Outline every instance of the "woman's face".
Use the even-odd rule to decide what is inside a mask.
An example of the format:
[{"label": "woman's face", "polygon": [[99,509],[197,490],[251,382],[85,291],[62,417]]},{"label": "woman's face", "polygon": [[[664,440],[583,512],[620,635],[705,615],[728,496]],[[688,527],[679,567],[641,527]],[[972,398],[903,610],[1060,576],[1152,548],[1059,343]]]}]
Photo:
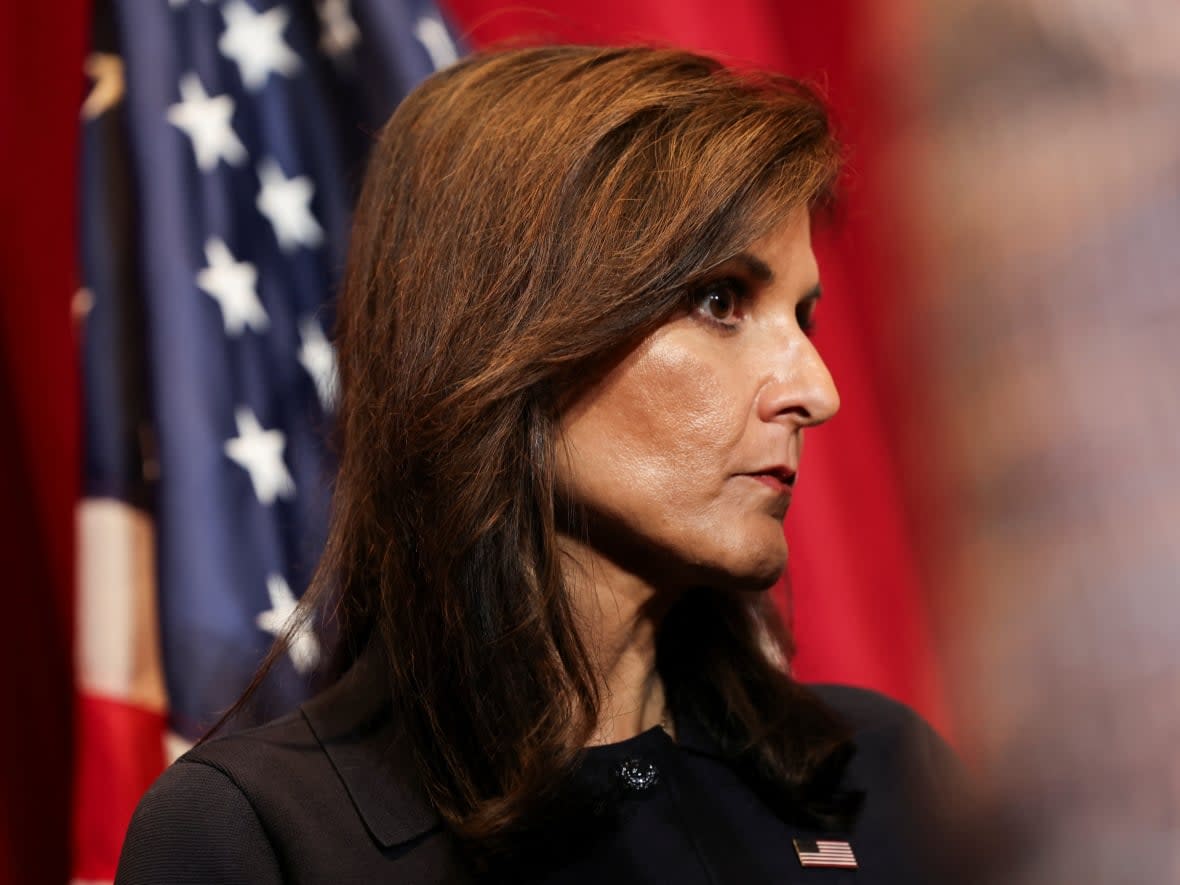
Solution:
[{"label": "woman's face", "polygon": [[686,311],[660,326],[563,414],[558,443],[558,480],[563,495],[589,513],[589,543],[595,552],[655,583],[762,588],[774,583],[786,565],[787,551],[782,525],[799,466],[804,428],[826,421],[838,410],[839,400],[832,378],[808,335],[819,296],[817,263],[811,247],[809,215],[800,209],[784,225],[720,268],[695,294]]}]

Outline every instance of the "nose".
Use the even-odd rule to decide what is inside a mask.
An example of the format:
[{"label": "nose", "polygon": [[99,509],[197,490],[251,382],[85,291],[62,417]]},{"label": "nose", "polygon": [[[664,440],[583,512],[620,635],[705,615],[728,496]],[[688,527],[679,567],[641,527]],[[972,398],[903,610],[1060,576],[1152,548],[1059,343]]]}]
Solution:
[{"label": "nose", "polygon": [[764,421],[789,419],[801,426],[813,426],[823,423],[835,415],[840,405],[839,393],[830,372],[812,341],[800,335],[777,360],[779,367],[769,382],[764,386],[758,406],[759,418]]}]

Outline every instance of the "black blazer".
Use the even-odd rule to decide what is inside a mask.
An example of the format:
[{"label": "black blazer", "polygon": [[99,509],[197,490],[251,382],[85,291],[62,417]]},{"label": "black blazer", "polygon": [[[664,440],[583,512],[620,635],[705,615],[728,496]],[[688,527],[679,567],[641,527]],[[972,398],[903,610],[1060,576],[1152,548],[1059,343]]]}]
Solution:
[{"label": "black blazer", "polygon": [[[416,783],[392,718],[365,666],[356,667],[333,687],[288,715],[269,724],[210,741],[184,755],[162,775],[142,799],[129,828],[116,877],[118,885],[166,885],[170,883],[460,883],[474,881],[455,844]],[[948,747],[909,709],[870,691],[829,685],[814,689],[855,727],[856,752],[845,773],[844,787],[865,791],[865,801],[852,838],[860,868],[856,871],[797,868],[795,883],[902,885],[944,880],[937,871],[941,806],[957,792],[958,765]],[[771,849],[794,853],[787,844]]]}]

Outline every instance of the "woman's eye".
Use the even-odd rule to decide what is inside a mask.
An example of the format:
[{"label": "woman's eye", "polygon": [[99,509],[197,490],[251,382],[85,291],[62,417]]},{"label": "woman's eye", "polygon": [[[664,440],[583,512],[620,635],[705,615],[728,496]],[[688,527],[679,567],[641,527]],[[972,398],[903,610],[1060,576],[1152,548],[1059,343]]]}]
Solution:
[{"label": "woman's eye", "polygon": [[740,320],[742,313],[742,300],[745,293],[741,284],[734,280],[723,280],[709,284],[696,291],[693,297],[693,309],[705,319],[724,326],[733,326]]},{"label": "woman's eye", "polygon": [[805,335],[810,336],[814,334],[816,325],[816,320],[815,316],[816,308],[816,303],[814,299],[810,299],[800,304],[796,310],[796,320],[800,328]]}]

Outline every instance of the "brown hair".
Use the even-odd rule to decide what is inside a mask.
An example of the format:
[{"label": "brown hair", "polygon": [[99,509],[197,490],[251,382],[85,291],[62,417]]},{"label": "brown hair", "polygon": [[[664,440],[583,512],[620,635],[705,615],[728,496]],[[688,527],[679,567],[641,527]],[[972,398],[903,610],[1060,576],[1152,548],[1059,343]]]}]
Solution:
[{"label": "brown hair", "polygon": [[[503,845],[547,815],[596,723],[598,681],[573,619],[556,552],[557,528],[578,515],[558,512],[553,455],[559,405],[587,374],[683,308],[686,290],[801,206],[814,205],[831,187],[839,155],[822,104],[800,83],[781,77],[740,75],[707,58],[675,50],[567,47],[523,49],[473,56],[431,77],[405,100],[379,135],[360,199],[339,316],[341,462],[327,547],[308,600],[334,615],[341,668],[375,642],[388,660],[388,688],[430,798],[453,831],[481,847]],[[692,712],[784,809],[823,811],[825,762],[840,758],[847,736],[829,712],[773,661],[790,655],[789,643],[767,596],[701,591],[685,594],[662,626],[657,659],[674,710]]]}]

